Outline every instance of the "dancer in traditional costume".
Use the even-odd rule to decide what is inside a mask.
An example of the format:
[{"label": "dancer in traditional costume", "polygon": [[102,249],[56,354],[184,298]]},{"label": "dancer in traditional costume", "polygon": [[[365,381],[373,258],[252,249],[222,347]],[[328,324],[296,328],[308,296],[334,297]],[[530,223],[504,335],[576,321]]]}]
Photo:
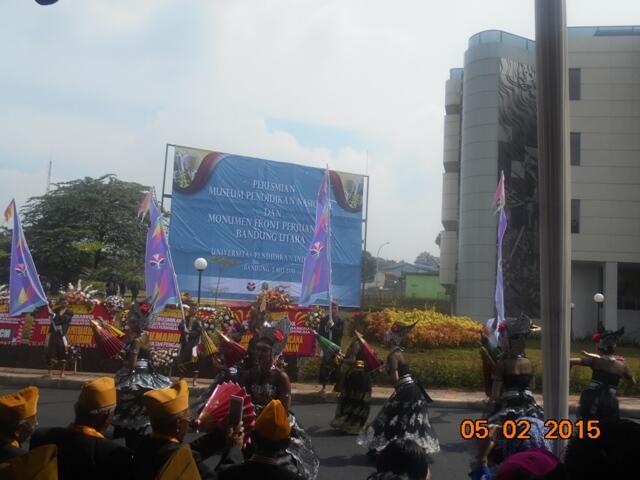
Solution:
[{"label": "dancer in traditional costume", "polygon": [[199,356],[198,349],[201,342],[203,328],[198,315],[198,307],[192,306],[183,320],[179,323],[180,339],[180,347],[176,361],[180,378],[185,377],[190,371],[192,375],[192,385],[196,386],[199,372],[198,367]]},{"label": "dancer in traditional costume", "polygon": [[74,314],[67,309],[67,298],[61,297],[56,303],[52,309],[51,314],[51,318],[45,352],[47,358],[48,372],[49,377],[54,366],[59,365],[60,369],[60,378],[64,377],[68,347],[69,343],[66,335]]},{"label": "dancer in traditional costume", "polygon": [[[321,319],[317,333],[340,347],[341,346],[344,329],[344,321],[339,315],[339,304],[334,300],[331,304],[332,312]],[[323,353],[319,374],[319,382],[322,387],[320,391],[321,395],[325,394],[327,384],[337,384],[339,380],[340,366],[335,362],[333,357],[328,357]]]},{"label": "dancer in traditional costume", "polygon": [[213,354],[209,355],[214,375],[213,381],[194,403],[192,409],[196,416],[200,413],[215,389],[220,384],[226,382],[232,382],[239,383],[244,370],[243,365],[246,361],[247,351],[237,342],[221,332],[216,333],[220,339],[220,346],[219,351]]},{"label": "dancer in traditional costume", "polygon": [[117,404],[113,421],[114,429],[114,438],[124,437],[129,448],[135,449],[141,437],[150,431],[150,420],[142,401],[143,394],[150,390],[166,388],[171,385],[171,380],[155,370],[151,360],[148,332],[144,331],[148,325],[151,307],[149,303],[133,303],[127,317],[127,331],[123,340],[125,344],[124,355],[124,365],[115,375],[117,394]]},{"label": "dancer in traditional costume", "polygon": [[534,327],[528,317],[522,315],[516,318],[512,317],[505,320],[499,328],[503,355],[497,363],[492,375],[493,382],[491,396],[489,404],[490,410],[488,419],[489,423],[501,425],[507,419],[515,420],[522,417],[531,417],[544,419],[544,411],[536,402],[531,389],[532,382],[534,378],[534,368],[532,363],[526,356],[525,350],[527,337]]},{"label": "dancer in traditional costume", "polygon": [[592,339],[597,345],[598,354],[593,354],[583,351],[581,358],[573,358],[569,361],[571,366],[589,366],[592,370],[592,378],[586,389],[581,393],[578,417],[585,419],[611,420],[619,418],[619,403],[617,397],[617,389],[620,379],[623,378],[632,383],[636,383],[623,357],[614,355],[617,342],[624,333],[624,328],[614,331],[605,330],[602,326],[597,333],[593,335]]},{"label": "dancer in traditional costume", "polygon": [[372,389],[371,374],[367,371],[363,355],[361,343],[357,337],[352,342],[342,362],[347,368],[340,386],[340,393],[334,418],[331,422],[332,427],[347,434],[358,435],[368,420],[370,410]]},{"label": "dancer in traditional costume", "polygon": [[283,350],[287,340],[289,320],[285,319],[273,327],[263,328],[256,346],[256,366],[244,372],[242,376],[242,384],[250,395],[258,413],[272,400],[276,399],[280,401],[287,411],[291,428],[290,443],[281,460],[281,464],[286,464],[291,471],[298,474],[304,478],[312,480],[316,478],[319,466],[319,459],[313,447],[310,436],[305,432],[298,422],[294,414],[289,409],[291,401],[291,386],[287,374],[274,366],[274,362]]},{"label": "dancer in traditional costume", "polygon": [[422,386],[416,382],[404,357],[401,345],[407,335],[415,325],[402,325],[395,322],[387,333],[387,341],[392,347],[386,361],[386,371],[395,383],[395,391],[385,403],[381,410],[372,423],[367,426],[359,435],[357,443],[368,449],[369,453],[376,454],[383,450],[392,441],[398,439],[411,439],[423,448],[427,454],[434,454],[440,450],[439,442],[429,419],[428,406],[432,401]]}]

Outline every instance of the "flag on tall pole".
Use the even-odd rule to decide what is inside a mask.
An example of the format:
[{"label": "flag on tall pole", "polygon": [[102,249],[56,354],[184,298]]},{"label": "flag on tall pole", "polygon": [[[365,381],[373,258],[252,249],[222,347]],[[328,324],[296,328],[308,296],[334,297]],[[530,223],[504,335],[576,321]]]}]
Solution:
[{"label": "flag on tall pole", "polygon": [[138,212],[137,212],[139,220],[144,220],[145,216],[149,213],[151,206],[152,201],[153,203],[153,188],[145,196],[138,208]]},{"label": "flag on tall pole", "polygon": [[49,303],[43,289],[24,235],[14,200],[12,200],[4,213],[6,223],[13,217],[13,226],[10,271],[9,316],[18,316],[26,312],[30,312],[39,307]]},{"label": "flag on tall pole", "polygon": [[498,328],[500,324],[505,321],[504,300],[503,271],[502,259],[503,261],[502,250],[503,239],[507,228],[507,219],[505,211],[506,203],[505,186],[504,173],[502,171],[496,192],[494,196],[494,207],[499,216],[497,246],[497,259],[496,278],[495,297],[496,317],[495,328]]},{"label": "flag on tall pole", "polygon": [[331,288],[331,259],[330,242],[331,238],[330,219],[329,176],[328,167],[324,173],[317,200],[314,233],[304,261],[300,299],[298,303],[303,306],[308,305],[323,294],[327,294],[330,304],[332,295]]},{"label": "flag on tall pole", "polygon": [[145,281],[147,297],[152,298],[152,314],[160,311],[168,304],[181,304],[181,299],[174,268],[171,258],[167,239],[162,222],[162,217],[151,192],[151,196],[148,209],[150,218],[150,223],[146,243],[145,266]]}]

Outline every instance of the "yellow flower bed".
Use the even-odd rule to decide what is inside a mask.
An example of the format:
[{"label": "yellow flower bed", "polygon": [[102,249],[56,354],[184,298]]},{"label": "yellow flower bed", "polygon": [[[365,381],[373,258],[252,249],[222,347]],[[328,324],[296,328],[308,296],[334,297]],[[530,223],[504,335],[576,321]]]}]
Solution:
[{"label": "yellow flower bed", "polygon": [[415,309],[408,311],[402,311],[390,309],[386,309],[380,312],[374,312],[369,314],[366,321],[367,333],[375,337],[380,341],[384,341],[385,335],[391,325],[395,322],[409,325],[418,322],[406,339],[406,346],[420,348],[444,348],[476,345],[483,328],[481,324],[472,320],[468,317],[459,317],[443,314],[432,309],[426,310]]}]

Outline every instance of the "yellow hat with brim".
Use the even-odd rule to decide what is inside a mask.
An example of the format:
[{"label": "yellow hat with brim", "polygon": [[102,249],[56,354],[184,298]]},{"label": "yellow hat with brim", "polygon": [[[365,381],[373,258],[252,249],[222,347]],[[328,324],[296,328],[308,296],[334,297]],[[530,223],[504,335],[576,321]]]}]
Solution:
[{"label": "yellow hat with brim", "polygon": [[256,420],[255,427],[256,433],[265,439],[273,441],[279,441],[288,437],[291,431],[291,428],[286,410],[280,400],[272,400],[262,411]]},{"label": "yellow hat with brim", "polygon": [[116,391],[114,379],[110,377],[101,377],[92,381],[86,382],[83,386],[80,393],[78,401],[79,405],[88,411],[107,408],[116,405]]},{"label": "yellow hat with brim", "polygon": [[186,381],[180,380],[168,388],[148,391],[143,395],[143,402],[149,415],[156,418],[178,414],[188,409],[189,397],[189,389]]},{"label": "yellow hat with brim", "polygon": [[19,421],[36,415],[37,411],[37,404],[39,396],[39,389],[34,386],[29,386],[17,392],[11,393],[0,397],[0,422],[9,423]]}]

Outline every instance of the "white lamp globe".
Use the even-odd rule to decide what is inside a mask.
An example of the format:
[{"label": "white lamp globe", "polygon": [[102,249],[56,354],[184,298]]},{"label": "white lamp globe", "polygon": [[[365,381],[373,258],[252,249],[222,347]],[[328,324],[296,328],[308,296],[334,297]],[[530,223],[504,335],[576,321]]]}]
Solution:
[{"label": "white lamp globe", "polygon": [[597,303],[603,303],[605,299],[603,294],[601,293],[596,293],[593,297],[593,301]]},{"label": "white lamp globe", "polygon": [[195,258],[194,265],[195,269],[199,271],[203,271],[207,268],[208,264],[207,260],[204,258],[200,257],[196,259]]}]

